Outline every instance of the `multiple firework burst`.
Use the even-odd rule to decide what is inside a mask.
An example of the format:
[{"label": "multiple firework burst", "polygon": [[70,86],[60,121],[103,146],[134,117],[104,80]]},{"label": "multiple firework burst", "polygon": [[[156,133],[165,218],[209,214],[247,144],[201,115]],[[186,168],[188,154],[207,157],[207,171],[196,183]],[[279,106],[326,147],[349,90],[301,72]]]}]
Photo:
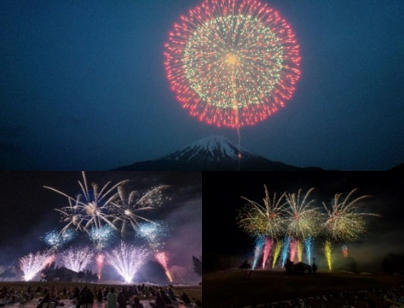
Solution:
[{"label": "multiple firework burst", "polygon": [[[324,251],[330,271],[333,260],[331,260],[332,242],[338,242],[343,243],[343,256],[348,257],[347,243],[360,239],[365,230],[365,223],[362,216],[381,216],[362,211],[359,201],[371,197],[367,195],[359,197],[349,202],[350,197],[358,190],[353,189],[341,203],[340,200],[342,194],[337,194],[330,210],[324,202],[323,204],[328,214],[322,213],[319,207],[315,206],[315,200],[309,197],[314,188],[311,188],[302,199],[300,189],[297,194],[284,193],[276,202],[276,193],[271,201],[266,185],[265,192],[264,205],[243,197],[248,203],[240,210],[237,220],[241,228],[256,239],[256,245],[254,250],[253,269],[257,266],[259,258],[263,251],[263,268],[267,262],[271,251],[273,255],[272,267],[274,267],[280,254],[282,267],[288,259],[302,261],[304,251],[306,254],[308,263],[311,264],[311,259],[313,255],[313,240],[324,229],[327,239],[324,245]],[[285,237],[280,240],[281,236]]]},{"label": "multiple firework burst", "polygon": [[291,98],[300,75],[299,67],[300,63],[299,46],[290,25],[276,11],[257,1],[241,0],[205,0],[201,5],[190,11],[188,16],[181,16],[182,24],[175,24],[173,31],[169,33],[169,41],[165,46],[165,52],[167,76],[171,84],[171,89],[177,93],[177,98],[182,105],[201,121],[220,126],[225,126],[238,129],[242,126],[251,125],[264,120],[283,106],[285,101]]},{"label": "multiple firework burst", "polygon": [[135,232],[141,221],[153,222],[142,215],[144,212],[158,208],[164,202],[163,191],[170,186],[164,185],[153,187],[145,192],[133,191],[129,194],[126,193],[124,185],[129,182],[126,180],[122,181],[109,188],[111,181],[104,185],[100,190],[98,185],[93,183],[89,187],[85,172],[82,171],[83,181],[78,183],[82,191],[76,197],[72,197],[54,188],[47,186],[44,187],[58,193],[68,199],[69,206],[56,209],[61,215],[62,219],[66,224],[59,233],[62,234],[69,232],[73,229],[87,232],[92,240],[98,247],[103,248],[109,241],[108,237],[113,235],[112,230],[116,230],[120,229],[123,237],[127,231],[127,225],[131,226]]},{"label": "multiple firework burst", "polygon": [[[166,199],[163,193],[169,186],[165,185],[156,186],[145,191],[133,191],[127,194],[124,186],[129,180],[124,180],[110,187],[110,181],[100,189],[97,184],[93,183],[89,187],[85,172],[82,172],[83,181],[79,183],[81,191],[77,196],[72,197],[54,188],[46,186],[45,187],[67,198],[68,206],[55,210],[60,213],[65,224],[60,232],[53,230],[45,234],[41,239],[45,242],[49,249],[45,252],[32,253],[20,259],[20,266],[24,273],[24,280],[28,281],[34,278],[38,273],[55,260],[54,253],[72,240],[79,230],[85,233],[94,245],[96,251],[87,246],[83,248],[71,248],[61,253],[61,260],[65,267],[76,272],[82,271],[95,260],[98,272],[98,278],[101,279],[102,268],[106,262],[112,265],[127,283],[132,282],[138,270],[145,262],[147,256],[153,251],[156,259],[163,267],[168,278],[172,281],[168,268],[168,253],[160,251],[164,246],[163,240],[170,232],[165,222],[155,222],[145,217],[146,212],[161,206]],[[145,248],[139,248],[123,242],[117,247],[111,250],[103,252],[113,241],[119,230],[123,238],[127,233],[128,226],[136,232],[137,237],[142,238],[149,244],[151,251]]]}]

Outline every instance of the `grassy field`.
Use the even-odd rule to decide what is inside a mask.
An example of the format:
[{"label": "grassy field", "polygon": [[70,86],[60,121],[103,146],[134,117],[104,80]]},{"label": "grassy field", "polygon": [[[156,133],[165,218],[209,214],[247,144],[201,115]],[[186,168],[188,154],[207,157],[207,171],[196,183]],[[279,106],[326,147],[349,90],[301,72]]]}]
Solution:
[{"label": "grassy field", "polygon": [[276,271],[255,271],[251,279],[247,280],[243,280],[243,272],[240,270],[230,270],[203,275],[203,279],[205,287],[205,307],[219,307],[224,304],[226,305],[242,303],[245,305],[253,303],[275,302],[281,300],[291,299],[295,297],[304,297],[313,296],[319,294],[328,294],[340,291],[347,291],[361,290],[376,287],[398,285],[404,282],[402,279],[382,273],[372,273],[369,275],[364,275],[336,272],[319,272],[314,275],[288,275],[284,272]]},{"label": "grassy field", "polygon": [[[54,286],[57,288],[59,293],[61,292],[64,287],[69,288],[73,288],[77,286],[88,286],[92,290],[95,286],[96,288],[111,287],[113,286],[118,289],[124,287],[124,285],[104,284],[74,283],[76,282],[25,282],[19,281],[15,282],[5,281],[0,281],[0,290],[5,284],[9,288],[14,287],[17,292],[19,292],[27,289],[28,286],[32,286],[32,289],[35,290],[39,284],[43,288],[47,287],[50,288]],[[176,295],[180,296],[184,292],[188,295],[191,300],[196,299],[202,301],[202,286],[174,286],[173,290]]]}]

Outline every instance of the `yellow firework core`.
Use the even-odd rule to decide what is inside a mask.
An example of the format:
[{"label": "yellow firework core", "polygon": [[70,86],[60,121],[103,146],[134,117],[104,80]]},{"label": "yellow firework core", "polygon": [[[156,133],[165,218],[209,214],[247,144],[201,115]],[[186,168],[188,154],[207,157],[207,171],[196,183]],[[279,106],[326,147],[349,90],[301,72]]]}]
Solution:
[{"label": "yellow firework core", "polygon": [[231,65],[235,65],[239,63],[239,59],[237,55],[233,54],[228,54],[227,57],[227,62]]}]

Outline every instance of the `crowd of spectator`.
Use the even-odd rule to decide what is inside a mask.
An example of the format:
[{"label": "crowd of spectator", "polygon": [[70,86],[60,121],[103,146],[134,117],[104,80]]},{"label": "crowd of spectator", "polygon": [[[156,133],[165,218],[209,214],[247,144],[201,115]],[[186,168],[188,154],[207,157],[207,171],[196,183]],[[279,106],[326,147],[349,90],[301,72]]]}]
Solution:
[{"label": "crowd of spectator", "polygon": [[24,291],[16,292],[14,288],[10,288],[4,285],[0,292],[0,306],[4,306],[8,304],[18,303],[22,304],[35,299],[38,301],[36,308],[48,308],[61,307],[65,305],[64,300],[70,300],[78,308],[91,308],[95,302],[106,308],[144,308],[139,300],[153,298],[150,302],[150,306],[156,308],[174,308],[181,304],[202,307],[202,302],[197,300],[193,303],[185,292],[180,296],[176,296],[171,287],[165,288],[157,286],[150,286],[142,284],[143,285],[124,286],[120,288],[95,286],[91,287],[84,286],[71,288],[65,287],[59,291],[54,286],[50,288],[38,286],[35,290],[29,285]]}]

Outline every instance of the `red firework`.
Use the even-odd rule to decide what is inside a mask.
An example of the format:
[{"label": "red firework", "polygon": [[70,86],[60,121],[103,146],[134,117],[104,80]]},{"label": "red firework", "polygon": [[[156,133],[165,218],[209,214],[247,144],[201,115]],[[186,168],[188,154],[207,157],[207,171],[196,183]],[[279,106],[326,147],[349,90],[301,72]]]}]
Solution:
[{"label": "red firework", "polygon": [[299,48],[290,25],[274,10],[259,1],[249,0],[205,0],[202,4],[191,10],[187,16],[181,16],[182,24],[174,24],[174,28],[169,34],[169,42],[165,44],[165,64],[168,78],[171,84],[171,90],[175,91],[177,98],[184,108],[188,109],[191,115],[210,124],[238,128],[262,121],[283,106],[285,101],[291,98],[300,75],[299,67],[300,61]]}]

